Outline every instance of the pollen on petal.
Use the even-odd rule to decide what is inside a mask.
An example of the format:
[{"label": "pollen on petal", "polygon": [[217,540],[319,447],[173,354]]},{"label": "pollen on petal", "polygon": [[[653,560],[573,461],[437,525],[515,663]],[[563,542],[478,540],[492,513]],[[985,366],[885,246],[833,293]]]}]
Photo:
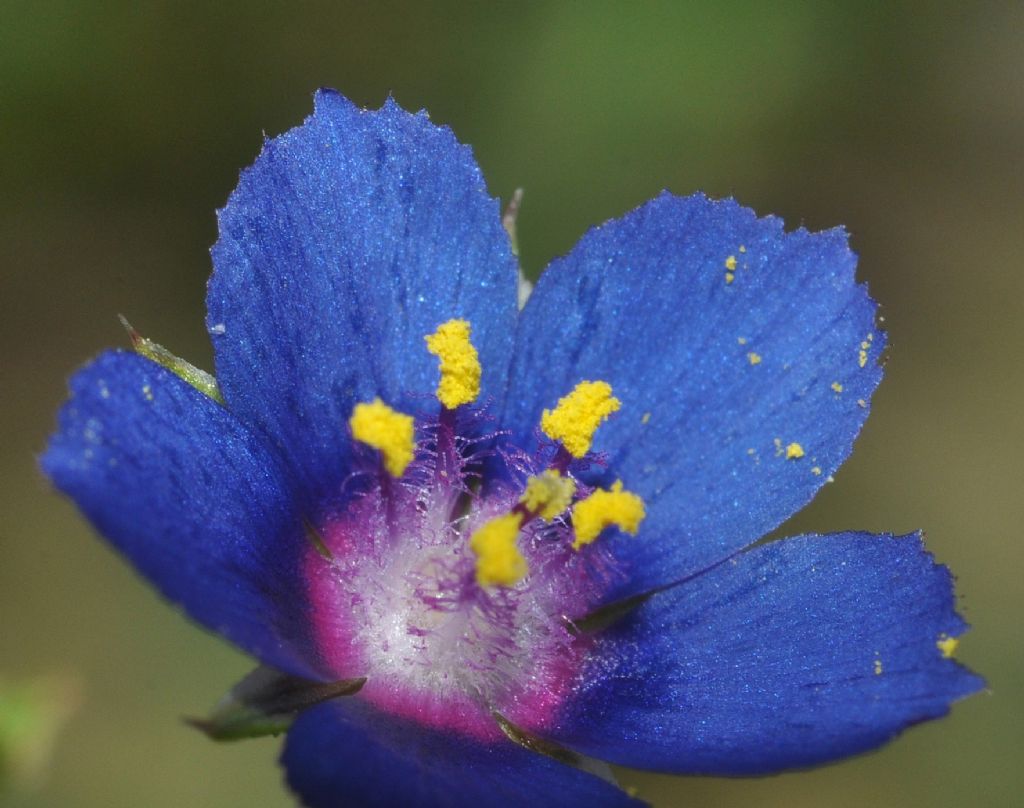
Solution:
[{"label": "pollen on petal", "polygon": [[354,407],[349,423],[354,439],[379,450],[383,456],[385,468],[392,477],[400,477],[414,457],[414,421],[413,417],[394,410],[378,398],[370,403],[359,403]]},{"label": "pollen on petal", "polygon": [[573,548],[578,550],[581,546],[594,542],[605,528],[614,526],[631,535],[635,535],[645,515],[645,507],[643,501],[637,494],[623,490],[622,481],[616,481],[610,490],[597,490],[590,496],[574,505],[572,513],[575,536]]},{"label": "pollen on petal", "polygon": [[576,484],[571,478],[562,476],[558,470],[548,469],[543,474],[530,477],[527,481],[525,490],[519,501],[529,512],[537,514],[546,521],[550,521],[568,508],[576,489]]},{"label": "pollen on petal", "polygon": [[936,646],[939,650],[944,658],[953,658],[959,644],[958,638],[942,634],[936,642]]},{"label": "pollen on petal", "polygon": [[560,442],[573,457],[582,458],[590,449],[594,434],[601,423],[621,408],[621,402],[613,396],[611,386],[605,381],[581,381],[568,396],[560,399],[555,409],[542,411],[541,429],[549,438]]},{"label": "pollen on petal", "polygon": [[434,333],[425,336],[428,351],[440,359],[440,379],[436,392],[437,397],[446,408],[451,409],[473,401],[478,397],[480,391],[481,367],[477,351],[470,341],[471,327],[468,321],[460,319],[452,319],[440,325]]},{"label": "pollen on petal", "polygon": [[790,460],[797,459],[804,457],[805,452],[800,443],[793,442],[788,444],[785,451],[785,457]]},{"label": "pollen on petal", "polygon": [[528,565],[518,548],[516,542],[523,517],[516,513],[509,513],[490,520],[475,531],[470,540],[470,547],[476,556],[476,580],[482,587],[499,586],[511,587],[519,582],[528,572]]}]

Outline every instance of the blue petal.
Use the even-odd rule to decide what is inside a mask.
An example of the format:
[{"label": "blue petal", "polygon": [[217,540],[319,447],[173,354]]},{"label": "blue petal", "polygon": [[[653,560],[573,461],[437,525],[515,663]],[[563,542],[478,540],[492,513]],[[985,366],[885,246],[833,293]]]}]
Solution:
[{"label": "blue petal", "polygon": [[263,443],[226,410],[157,364],[135,354],[108,352],[77,373],[70,382],[72,396],[60,412],[59,427],[40,463],[58,488],[73,499],[97,529],[171,600],[182,605],[193,619],[222,634],[265,663],[299,676],[315,676],[297,566],[305,541],[301,522],[277,463]]},{"label": "blue petal", "polygon": [[951,702],[983,688],[984,681],[941,653],[936,640],[959,635],[967,626],[955,612],[951,575],[924,550],[920,537],[847,533],[794,538],[758,547],[651,598],[618,625],[600,635],[581,688],[549,737],[583,753],[624,765],[675,772],[753,775],[819,763],[877,747],[912,724],[947,714]]},{"label": "blue petal", "polygon": [[425,114],[409,114],[389,100],[380,111],[362,111],[332,90],[317,93],[314,114],[301,126],[267,142],[254,165],[242,173],[238,186],[219,216],[220,236],[212,251],[215,269],[209,285],[207,326],[214,343],[218,381],[230,408],[246,421],[258,425],[279,447],[315,503],[333,496],[346,472],[350,448],[346,425],[354,403],[380,396],[392,406],[408,410],[436,409],[437,360],[425,350],[424,336],[452,317],[468,318],[483,366],[482,396],[502,397],[516,314],[516,269],[496,200],[489,196],[469,148],[457,143],[450,130],[431,124]]},{"label": "blue petal", "polygon": [[332,808],[336,806],[434,806],[452,808],[485,808],[489,806],[642,806],[608,782],[504,740],[489,744],[435,730],[378,712],[355,697],[322,705],[301,714],[288,733],[282,760],[290,787],[312,808]]},{"label": "blue petal", "polygon": [[[637,538],[611,538],[613,549],[629,566],[630,581],[614,594],[626,596],[681,579],[705,568],[761,537],[807,503],[848,454],[868,412],[867,403],[882,374],[878,361],[885,337],[874,325],[875,305],[854,278],[856,260],[842,230],[784,233],[780,219],[764,218],[730,200],[714,202],[700,195],[680,199],[667,193],[621,218],[589,232],[569,256],[554,262],[538,283],[519,323],[505,421],[523,440],[534,430],[541,413],[581,379],[606,379],[622,402],[622,410],[598,430],[594,449],[609,453],[611,479],[618,477],[647,500],[648,516]],[[806,455],[787,460],[786,447],[798,442]],[[737,260],[732,283],[725,282],[729,256]]]}]

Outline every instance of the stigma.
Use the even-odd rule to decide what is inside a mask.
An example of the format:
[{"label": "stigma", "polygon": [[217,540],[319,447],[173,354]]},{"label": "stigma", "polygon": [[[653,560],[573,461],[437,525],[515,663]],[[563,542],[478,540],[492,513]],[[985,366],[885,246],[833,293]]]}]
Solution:
[{"label": "stigma", "polygon": [[576,491],[575,481],[571,478],[565,477],[556,469],[548,469],[541,474],[529,478],[519,502],[529,514],[537,514],[543,519],[550,522],[566,510],[569,506]]}]

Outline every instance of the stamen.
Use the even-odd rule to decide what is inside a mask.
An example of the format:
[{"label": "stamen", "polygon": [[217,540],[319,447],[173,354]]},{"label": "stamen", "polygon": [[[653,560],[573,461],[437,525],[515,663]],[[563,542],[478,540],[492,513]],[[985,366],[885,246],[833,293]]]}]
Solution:
[{"label": "stamen", "polygon": [[577,550],[582,546],[593,542],[608,527],[615,526],[631,535],[636,535],[640,522],[645,518],[645,509],[643,501],[638,495],[624,490],[621,480],[615,482],[610,490],[597,490],[589,497],[577,503],[572,510],[573,525],[576,536],[572,546]]},{"label": "stamen", "polygon": [[593,437],[599,425],[613,413],[620,409],[621,402],[613,396],[611,386],[605,381],[581,381],[571,393],[561,399],[554,410],[543,410],[540,429],[550,438],[560,442],[573,457],[582,459],[590,449]]},{"label": "stamen", "polygon": [[372,403],[360,403],[355,406],[349,421],[353,436],[357,440],[379,450],[382,454],[386,470],[393,477],[401,477],[414,456],[414,421],[413,417],[394,410],[384,403],[380,398],[376,398]]},{"label": "stamen", "polygon": [[476,580],[483,587],[495,586],[513,586],[525,577],[528,571],[527,563],[516,545],[516,541],[523,518],[521,514],[512,512],[492,519],[476,530],[470,540],[470,547],[477,557],[476,568]]},{"label": "stamen", "polygon": [[471,326],[467,320],[453,319],[441,324],[434,333],[424,337],[429,352],[440,359],[440,380],[435,394],[445,408],[452,409],[473,401],[478,397],[480,389],[481,367],[477,351],[470,341]]},{"label": "stamen", "polygon": [[537,514],[546,521],[550,521],[568,508],[576,489],[576,484],[571,478],[565,477],[556,469],[548,469],[540,475],[530,477],[527,481],[525,490],[519,501],[530,514]]}]

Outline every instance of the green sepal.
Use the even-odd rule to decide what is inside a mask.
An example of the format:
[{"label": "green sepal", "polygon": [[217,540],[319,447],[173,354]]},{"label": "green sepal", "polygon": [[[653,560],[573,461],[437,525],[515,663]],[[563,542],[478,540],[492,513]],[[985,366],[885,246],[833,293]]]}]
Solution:
[{"label": "green sepal", "polygon": [[532,292],[534,284],[527,278],[523,270],[520,258],[520,251],[518,239],[517,222],[523,196],[523,188],[517,188],[510,199],[502,216],[502,224],[509,238],[510,247],[512,254],[517,260],[517,275],[518,279],[517,290],[518,306],[520,310],[524,307]]},{"label": "green sepal", "polygon": [[352,695],[359,691],[365,682],[365,678],[342,680],[327,683],[312,681],[288,675],[266,667],[260,667],[245,677],[222,698],[207,718],[185,718],[186,723],[200,730],[210,738],[219,741],[231,741],[279,734],[287,730],[298,713],[307,708],[336,697]]},{"label": "green sepal", "polygon": [[544,755],[564,764],[592,774],[618,787],[618,784],[609,765],[604,762],[568,749],[531,733],[515,725],[495,710],[492,715],[501,730],[509,740],[533,752]]},{"label": "green sepal", "polygon": [[171,371],[202,393],[220,404],[224,404],[222,396],[214,376],[200,369],[183,359],[175,355],[161,345],[141,335],[127,320],[123,315],[119,315],[119,319],[129,336],[134,350],[154,362]]}]

